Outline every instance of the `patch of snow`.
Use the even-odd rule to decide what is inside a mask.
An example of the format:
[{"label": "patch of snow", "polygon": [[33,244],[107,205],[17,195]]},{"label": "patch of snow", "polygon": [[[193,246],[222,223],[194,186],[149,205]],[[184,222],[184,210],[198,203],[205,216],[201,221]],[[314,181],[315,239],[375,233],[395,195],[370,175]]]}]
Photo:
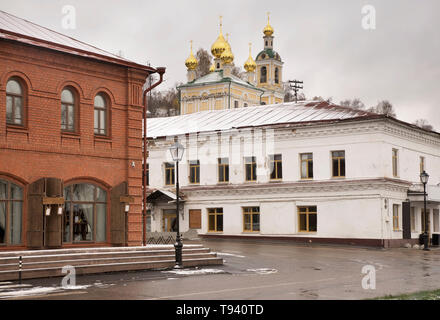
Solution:
[{"label": "patch of snow", "polygon": [[277,269],[265,268],[259,268],[257,269],[247,269],[246,271],[250,272],[254,272],[260,274],[270,274],[277,273],[278,271]]},{"label": "patch of snow", "polygon": [[52,292],[60,291],[60,287],[33,287],[35,288],[20,290],[1,293],[0,292],[0,297],[4,298],[11,297],[29,296],[41,294],[54,293]]},{"label": "patch of snow", "polygon": [[179,270],[161,271],[164,273],[169,273],[181,275],[195,275],[212,274],[216,274],[225,273],[225,271],[224,270],[216,269],[200,269],[198,270]]},{"label": "patch of snow", "polygon": [[88,288],[92,286],[90,285],[76,285],[74,286],[66,286],[62,287],[62,289],[73,290],[87,289]]},{"label": "patch of snow", "polygon": [[221,252],[216,252],[217,255],[228,256],[236,257],[241,258],[245,258],[245,256],[240,255],[231,253]]},{"label": "patch of snow", "polygon": [[27,284],[14,284],[10,285],[4,285],[0,286],[0,290],[15,288],[31,287],[33,285]]}]

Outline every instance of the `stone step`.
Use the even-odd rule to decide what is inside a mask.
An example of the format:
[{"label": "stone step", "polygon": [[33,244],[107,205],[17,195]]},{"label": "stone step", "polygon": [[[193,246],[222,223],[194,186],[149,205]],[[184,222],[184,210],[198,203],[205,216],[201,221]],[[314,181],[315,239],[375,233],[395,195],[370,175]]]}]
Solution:
[{"label": "stone step", "polygon": [[[50,249],[46,250],[31,250],[9,251],[0,251],[0,258],[24,256],[45,255],[54,255],[80,253],[94,253],[117,252],[147,251],[174,250],[173,245],[149,245],[147,246],[121,247],[103,247],[81,248]],[[203,245],[199,244],[184,244],[182,248],[187,249],[203,248]]]},{"label": "stone step", "polygon": [[[81,259],[87,259],[94,258],[98,259],[103,258],[119,258],[135,256],[143,256],[147,257],[174,254],[175,252],[174,248],[170,249],[154,250],[119,251],[91,252],[83,252],[63,253],[56,255],[51,254],[49,255],[44,254],[42,255],[23,255],[22,258],[23,264],[46,261],[68,260]],[[198,248],[189,247],[182,250],[183,254],[196,254],[209,253],[211,249],[202,247]],[[13,255],[14,256],[0,257],[0,266],[4,264],[14,264],[18,265],[19,256]]]},{"label": "stone step", "polygon": [[[127,271],[135,271],[157,269],[166,269],[173,268],[175,263],[174,259],[162,260],[146,261],[103,264],[78,265],[74,268],[77,275]],[[66,275],[62,273],[62,267],[50,267],[46,268],[39,268],[22,270],[22,279],[26,279],[52,277],[62,277]],[[209,258],[205,257],[203,258],[183,258],[183,267],[188,267],[214,265],[219,265],[223,264],[223,258],[211,257]],[[18,271],[13,271],[9,270],[7,271],[0,271],[0,281],[13,280],[18,280]]]},{"label": "stone step", "polygon": [[[38,256],[31,257],[23,260],[22,270],[42,268],[62,267],[69,265],[75,266],[84,265],[104,264],[125,263],[145,261],[145,262],[152,261],[172,260],[176,257],[174,251],[167,251],[166,253],[159,255],[154,255],[144,254],[140,255],[134,254],[127,256],[114,256],[106,257],[96,256],[96,254],[91,254],[78,256],[66,255],[66,257],[52,257],[57,259],[49,260],[48,261],[46,255],[44,260],[37,260]],[[199,250],[204,252],[193,252],[189,250],[183,252],[183,259],[199,259],[216,257],[216,253],[208,253],[209,249]],[[0,271],[5,271],[9,270],[18,271],[18,262],[12,263],[0,263]]]}]

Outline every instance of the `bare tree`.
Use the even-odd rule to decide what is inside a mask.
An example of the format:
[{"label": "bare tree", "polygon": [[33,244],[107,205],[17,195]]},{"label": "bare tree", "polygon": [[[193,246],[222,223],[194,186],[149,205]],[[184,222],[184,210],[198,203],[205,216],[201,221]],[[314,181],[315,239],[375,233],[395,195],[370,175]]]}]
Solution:
[{"label": "bare tree", "polygon": [[175,115],[179,113],[179,107],[178,92],[175,88],[171,88],[164,91],[154,91],[151,95],[148,100],[148,111],[150,111],[150,117],[167,116]]},{"label": "bare tree", "polygon": [[342,106],[349,107],[355,109],[363,110],[365,109],[365,105],[359,98],[355,98],[353,99],[347,99],[340,102],[341,107]]},{"label": "bare tree", "polygon": [[315,96],[310,100],[317,101],[324,101],[328,103],[332,103],[333,99],[333,97],[329,97],[326,99],[325,99],[321,96]]},{"label": "bare tree", "polygon": [[196,78],[202,77],[210,72],[209,70],[211,65],[212,61],[211,55],[205,49],[201,48],[196,52],[196,57],[198,61],[198,65],[196,69]]},{"label": "bare tree", "polygon": [[245,78],[245,72],[240,69],[239,67],[235,66],[234,65],[231,71],[231,74],[244,80]]},{"label": "bare tree", "polygon": [[431,125],[430,125],[426,119],[419,119],[412,123],[415,125],[423,129],[431,131],[434,131],[434,127]]},{"label": "bare tree", "polygon": [[378,102],[378,104],[374,107],[369,108],[367,111],[385,115],[392,117],[396,117],[396,113],[392,104],[387,100],[383,100],[383,101]]}]

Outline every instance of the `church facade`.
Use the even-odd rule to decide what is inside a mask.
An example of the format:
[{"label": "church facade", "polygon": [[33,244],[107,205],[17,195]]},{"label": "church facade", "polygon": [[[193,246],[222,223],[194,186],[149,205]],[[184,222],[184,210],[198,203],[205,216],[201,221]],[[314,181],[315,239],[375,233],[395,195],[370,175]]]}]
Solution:
[{"label": "church facade", "polygon": [[282,78],[283,63],[280,56],[274,49],[274,31],[269,21],[263,30],[264,49],[253,59],[251,52],[251,44],[249,44],[249,56],[243,66],[245,71],[243,79],[233,74],[234,62],[234,56],[228,40],[224,38],[222,31],[222,25],[220,21],[220,32],[218,37],[211,47],[211,52],[214,58],[213,63],[210,68],[210,73],[196,79],[196,70],[198,62],[191,49],[190,55],[185,62],[187,69],[187,83],[178,87],[180,95],[180,114],[188,114],[201,111],[233,109],[263,104],[279,103],[284,101]]}]

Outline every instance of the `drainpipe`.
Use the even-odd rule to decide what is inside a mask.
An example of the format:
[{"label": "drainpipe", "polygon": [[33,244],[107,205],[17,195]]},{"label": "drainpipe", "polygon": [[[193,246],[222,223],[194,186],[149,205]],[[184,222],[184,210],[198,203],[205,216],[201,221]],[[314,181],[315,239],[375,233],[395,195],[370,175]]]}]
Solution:
[{"label": "drainpipe", "polygon": [[231,95],[231,89],[230,91],[231,85],[231,80],[229,83],[229,92],[228,105],[228,109],[230,109]]},{"label": "drainpipe", "polygon": [[260,95],[260,106],[262,102],[262,96],[264,93],[264,91],[262,91],[262,93]]},{"label": "drainpipe", "polygon": [[[143,180],[143,202],[142,219],[143,225],[142,229],[143,239],[143,245],[146,246],[146,224],[147,208],[146,210],[147,202],[146,192],[147,186],[146,176],[147,168],[146,169],[147,149],[147,107],[148,103],[147,94],[149,92],[157,86],[163,81],[163,75],[165,72],[166,68],[162,67],[158,67],[155,71],[159,74],[160,78],[157,82],[149,87],[144,91],[143,100],[143,106],[144,104],[143,113]],[[149,75],[154,73],[154,72]]]}]

